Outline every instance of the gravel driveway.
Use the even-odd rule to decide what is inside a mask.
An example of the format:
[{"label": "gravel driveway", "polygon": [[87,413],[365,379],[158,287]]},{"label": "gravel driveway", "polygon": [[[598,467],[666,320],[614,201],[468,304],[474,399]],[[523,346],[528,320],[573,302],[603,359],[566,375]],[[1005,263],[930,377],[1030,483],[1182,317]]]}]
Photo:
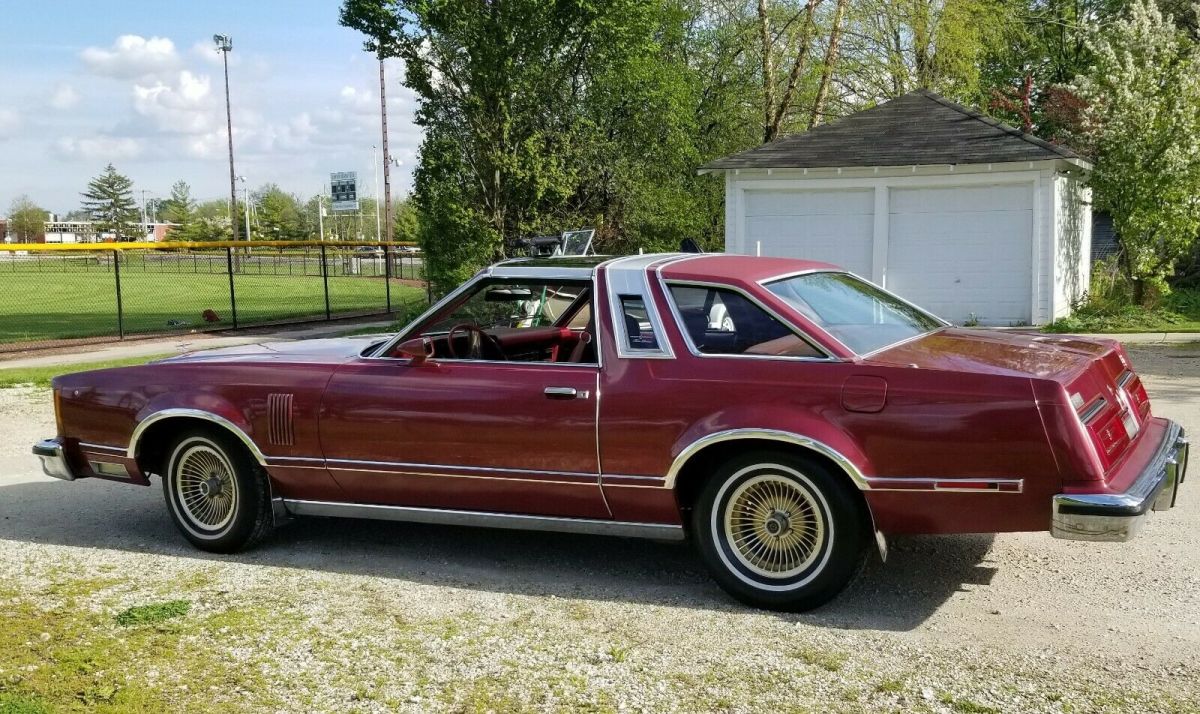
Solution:
[{"label": "gravel driveway", "polygon": [[[629,540],[365,522],[306,520],[293,523],[256,551],[232,557],[207,556],[186,546],[169,522],[159,490],[90,481],[65,483],[42,477],[28,445],[54,431],[52,408],[44,392],[0,389],[0,705],[97,710],[462,711],[888,711],[981,712],[1200,711],[1200,547],[1200,480],[1190,478],[1174,511],[1154,516],[1135,543],[1091,544],[1053,540],[1048,534],[895,538],[887,565],[873,564],[838,601],[814,613],[787,616],[735,605],[711,583],[688,547]],[[1131,348],[1158,412],[1200,435],[1200,346]]]}]

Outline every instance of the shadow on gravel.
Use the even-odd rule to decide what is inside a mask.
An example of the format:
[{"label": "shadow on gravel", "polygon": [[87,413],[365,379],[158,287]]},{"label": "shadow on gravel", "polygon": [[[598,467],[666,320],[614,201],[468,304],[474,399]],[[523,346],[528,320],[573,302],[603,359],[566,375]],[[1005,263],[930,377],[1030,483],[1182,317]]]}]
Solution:
[{"label": "shadow on gravel", "polygon": [[[94,548],[368,576],[505,593],[641,603],[722,611],[743,610],[715,586],[688,545],[625,539],[331,519],[299,519],[286,526],[256,550],[232,556],[214,556],[188,546],[169,521],[158,484],[148,489],[97,481],[24,483],[0,487],[0,540]],[[815,625],[856,629],[908,630],[916,627],[966,585],[987,585],[996,569],[983,564],[992,544],[991,535],[893,538],[888,562],[880,565],[875,557],[851,587],[832,603],[815,612],[782,617]]]}]

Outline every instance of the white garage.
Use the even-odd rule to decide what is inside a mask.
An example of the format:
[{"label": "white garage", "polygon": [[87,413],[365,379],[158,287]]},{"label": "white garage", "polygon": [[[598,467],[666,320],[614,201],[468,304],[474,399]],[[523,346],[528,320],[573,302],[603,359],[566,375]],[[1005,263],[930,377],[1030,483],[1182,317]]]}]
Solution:
[{"label": "white garage", "polygon": [[795,257],[834,263],[871,280],[955,323],[1006,325],[1041,324],[1065,315],[1087,289],[1090,260],[1090,196],[1083,184],[1089,164],[1064,147],[1055,146],[921,90],[836,122],[709,163],[701,171],[723,172],[726,180],[726,250],[730,252]]}]

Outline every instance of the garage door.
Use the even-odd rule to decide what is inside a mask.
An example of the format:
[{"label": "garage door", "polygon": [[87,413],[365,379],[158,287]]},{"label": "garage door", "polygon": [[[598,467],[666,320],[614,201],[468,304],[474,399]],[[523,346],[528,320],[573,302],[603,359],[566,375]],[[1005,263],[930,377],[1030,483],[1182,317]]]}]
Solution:
[{"label": "garage door", "polygon": [[886,288],[946,319],[960,323],[975,317],[983,324],[1004,325],[1031,321],[1033,207],[1033,190],[1030,184],[889,190],[889,234]]},{"label": "garage door", "polygon": [[745,239],[744,252],[753,255],[757,244],[761,244],[761,255],[798,258],[832,263],[869,278],[871,274],[874,203],[874,189],[858,190],[816,191],[789,190],[747,191],[745,198]]}]

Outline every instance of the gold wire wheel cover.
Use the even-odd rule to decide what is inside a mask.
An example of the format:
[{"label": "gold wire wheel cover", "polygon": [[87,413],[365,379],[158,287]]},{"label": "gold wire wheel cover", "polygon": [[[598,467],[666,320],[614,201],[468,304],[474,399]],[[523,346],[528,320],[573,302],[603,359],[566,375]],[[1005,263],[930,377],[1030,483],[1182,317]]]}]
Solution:
[{"label": "gold wire wheel cover", "polygon": [[219,531],[228,526],[236,512],[239,498],[237,482],[232,467],[224,455],[214,447],[205,443],[198,443],[187,448],[177,460],[175,470],[175,491],[182,514],[194,526],[207,531]]},{"label": "gold wire wheel cover", "polygon": [[819,558],[826,538],[825,518],[815,496],[800,483],[783,475],[767,473],[753,477],[738,486],[729,497],[724,515],[724,530],[732,553],[743,566],[758,575],[773,579],[783,579],[793,577],[805,571]]}]

